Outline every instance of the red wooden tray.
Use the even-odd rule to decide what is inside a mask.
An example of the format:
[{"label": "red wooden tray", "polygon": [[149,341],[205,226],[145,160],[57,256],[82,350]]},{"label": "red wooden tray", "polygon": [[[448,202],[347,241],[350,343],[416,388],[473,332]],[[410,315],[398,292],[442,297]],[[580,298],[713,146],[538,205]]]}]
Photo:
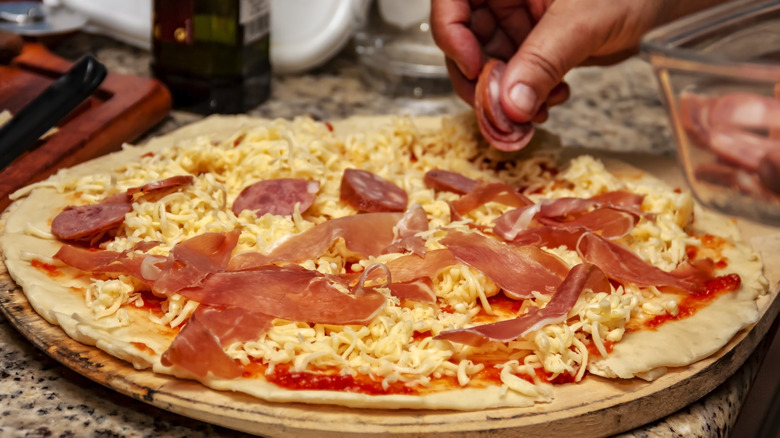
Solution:
[{"label": "red wooden tray", "polygon": [[[60,123],[56,132],[19,157],[0,173],[0,212],[10,203],[9,195],[21,187],[40,180],[54,173],[58,170],[119,149],[124,142],[132,142],[167,116],[171,108],[171,97],[167,89],[158,80],[109,72],[102,84],[94,94]],[[8,110],[15,114],[56,79],[70,68],[72,63],[53,54],[40,43],[26,43],[20,55],[14,58],[9,65],[0,65],[0,111]]]}]

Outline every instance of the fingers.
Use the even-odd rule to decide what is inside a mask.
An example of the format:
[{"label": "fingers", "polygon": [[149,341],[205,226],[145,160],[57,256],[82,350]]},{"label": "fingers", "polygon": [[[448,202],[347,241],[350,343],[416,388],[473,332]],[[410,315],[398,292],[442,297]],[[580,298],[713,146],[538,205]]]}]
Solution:
[{"label": "fingers", "polygon": [[572,68],[581,63],[597,50],[606,39],[609,31],[600,17],[593,16],[599,12],[589,12],[588,8],[579,8],[575,11],[566,11],[567,1],[553,3],[529,34],[518,51],[509,61],[501,83],[501,104],[508,117],[517,122],[532,121],[552,93],[552,102],[559,102],[563,96],[568,97],[568,87],[551,93],[556,86],[561,83],[565,74]]},{"label": "fingers", "polygon": [[453,89],[458,96],[467,103],[472,106],[474,105],[474,97],[476,80],[470,80],[463,75],[459,68],[451,59],[447,58],[446,63],[447,68],[453,88]]},{"label": "fingers", "polygon": [[570,96],[570,90],[569,85],[565,82],[561,82],[554,87],[550,92],[547,98],[546,104],[550,107],[558,105],[568,100]]},{"label": "fingers", "polygon": [[471,6],[467,0],[432,0],[431,7],[431,30],[435,41],[447,57],[455,63],[463,76],[468,79],[476,79],[482,67],[482,53],[479,41],[470,28]]}]

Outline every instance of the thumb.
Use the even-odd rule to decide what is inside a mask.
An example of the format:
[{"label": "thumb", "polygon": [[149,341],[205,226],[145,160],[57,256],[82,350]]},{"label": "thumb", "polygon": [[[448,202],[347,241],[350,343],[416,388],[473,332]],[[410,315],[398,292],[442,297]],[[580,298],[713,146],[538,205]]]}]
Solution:
[{"label": "thumb", "polygon": [[596,41],[603,41],[604,31],[599,24],[605,25],[604,20],[582,9],[570,11],[555,6],[567,2],[558,2],[552,4],[529,34],[513,57],[509,60],[501,82],[500,98],[502,107],[509,118],[517,122],[530,122],[539,110],[553,88],[563,81],[564,75],[572,68],[586,60],[597,48]]}]

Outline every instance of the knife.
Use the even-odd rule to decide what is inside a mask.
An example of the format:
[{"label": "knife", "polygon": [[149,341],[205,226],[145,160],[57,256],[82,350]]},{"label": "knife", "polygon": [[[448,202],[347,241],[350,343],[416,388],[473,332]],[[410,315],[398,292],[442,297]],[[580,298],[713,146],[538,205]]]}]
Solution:
[{"label": "knife", "polygon": [[107,73],[106,67],[89,54],[79,60],[63,75],[55,81],[33,100],[24,107],[0,129],[0,170],[3,169],[35,144],[40,137],[77,107],[93,93],[106,77]]}]

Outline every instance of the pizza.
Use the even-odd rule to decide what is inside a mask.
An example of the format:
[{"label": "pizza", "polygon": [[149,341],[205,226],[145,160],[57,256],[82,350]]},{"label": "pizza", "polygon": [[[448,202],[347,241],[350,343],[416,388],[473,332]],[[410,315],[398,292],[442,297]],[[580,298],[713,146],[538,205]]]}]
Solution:
[{"label": "pizza", "polygon": [[613,379],[652,379],[711,355],[759,317],[757,300],[769,290],[760,257],[739,234],[735,223],[701,209],[687,193],[621,162],[581,155],[566,159],[543,131],[523,151],[501,151],[487,146],[473,114],[443,117],[362,117],[327,123],[306,118],[270,120],[241,116],[213,116],[173,133],[66,170],[12,194],[14,202],[4,215],[0,246],[8,271],[38,314],[73,338],[127,362],[137,369],[196,380],[211,389],[242,392],[266,401],[329,404],[358,408],[471,410],[508,406],[528,407],[553,400],[559,385],[576,385],[592,375]]}]

